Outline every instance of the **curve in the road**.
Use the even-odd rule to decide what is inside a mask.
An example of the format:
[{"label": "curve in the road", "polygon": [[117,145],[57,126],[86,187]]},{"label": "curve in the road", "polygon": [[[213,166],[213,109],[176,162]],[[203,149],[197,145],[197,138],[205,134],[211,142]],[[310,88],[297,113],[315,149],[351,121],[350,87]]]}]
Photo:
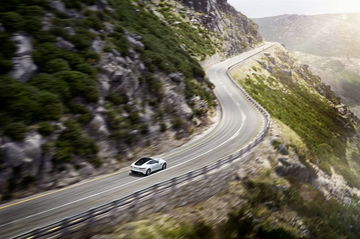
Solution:
[{"label": "curve in the road", "polygon": [[241,92],[236,83],[232,81],[227,74],[229,68],[252,57],[270,48],[273,44],[267,43],[262,46],[213,66],[206,71],[209,78],[215,85],[215,93],[222,109],[220,120],[211,132],[207,133],[204,137],[193,141],[183,146],[161,156],[168,161],[168,169],[147,177],[129,177],[128,168],[113,174],[104,176],[60,190],[42,194],[26,199],[0,206],[0,238],[7,238],[15,236],[39,227],[45,226],[49,224],[123,197],[142,189],[148,188],[154,184],[186,173],[210,164],[231,154],[255,139],[264,127],[264,117]]}]

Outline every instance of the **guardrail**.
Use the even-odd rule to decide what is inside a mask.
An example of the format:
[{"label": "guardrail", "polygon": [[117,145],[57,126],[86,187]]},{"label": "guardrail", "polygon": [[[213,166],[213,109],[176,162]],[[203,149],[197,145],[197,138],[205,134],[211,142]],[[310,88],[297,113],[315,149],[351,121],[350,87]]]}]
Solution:
[{"label": "guardrail", "polygon": [[[270,114],[258,103],[241,87],[237,84],[235,82],[229,72],[240,63],[238,63],[233,66],[228,68],[227,74],[239,88],[245,96],[259,111],[263,115],[265,122],[264,128],[255,140],[251,143],[237,152],[212,164],[190,172],[181,176],[175,177],[166,181],[156,184],[150,187],[136,192],[130,195],[95,208],[74,216],[66,218],[60,221],[34,230],[16,237],[14,239],[50,238],[61,238],[72,235],[70,234],[79,229],[79,227],[93,224],[107,216],[111,217],[113,211],[118,215],[127,210],[131,210],[139,202],[155,196],[164,191],[168,190],[186,182],[189,182],[198,177],[217,170],[226,165],[230,164],[237,159],[244,155],[259,144],[265,137],[268,132],[270,125]],[[244,60],[253,57],[251,56]],[[267,48],[260,52],[267,50]]]}]

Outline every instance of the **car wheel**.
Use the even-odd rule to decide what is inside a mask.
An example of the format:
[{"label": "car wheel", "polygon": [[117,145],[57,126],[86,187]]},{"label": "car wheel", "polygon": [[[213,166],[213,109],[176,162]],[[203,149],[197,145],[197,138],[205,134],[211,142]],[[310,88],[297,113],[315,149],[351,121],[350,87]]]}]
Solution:
[{"label": "car wheel", "polygon": [[162,170],[166,169],[167,166],[165,162],[162,166]]},{"label": "car wheel", "polygon": [[146,176],[150,175],[151,173],[151,169],[148,169],[146,172]]}]

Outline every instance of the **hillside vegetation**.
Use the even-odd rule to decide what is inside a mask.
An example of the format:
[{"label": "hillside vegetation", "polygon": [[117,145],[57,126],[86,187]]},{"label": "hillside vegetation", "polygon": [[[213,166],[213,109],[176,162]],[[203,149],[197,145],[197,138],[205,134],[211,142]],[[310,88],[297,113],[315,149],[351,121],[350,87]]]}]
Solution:
[{"label": "hillside vegetation", "polygon": [[293,55],[304,63],[309,65],[311,70],[316,74],[320,76],[323,81],[330,85],[333,90],[342,98],[344,103],[349,106],[352,111],[360,118],[360,69],[360,58],[334,57],[326,57],[318,56],[301,52],[294,52]]},{"label": "hillside vegetation", "polygon": [[350,106],[355,113],[360,117],[359,104],[360,106],[359,93],[360,78],[359,65],[360,49],[358,44],[360,40],[360,27],[359,29],[360,18],[360,14],[326,14],[309,16],[297,15],[287,15],[255,19],[253,20],[260,25],[260,31],[266,40],[279,42],[285,45],[289,50],[296,51],[295,56],[304,63],[309,65],[311,70],[321,77],[323,81],[330,85],[335,92],[342,98],[344,103]]},{"label": "hillside vegetation", "polygon": [[[96,174],[111,171],[120,167],[128,160],[144,154],[154,154],[183,143],[183,139],[210,123],[209,117],[213,115],[217,104],[212,90],[213,86],[207,79],[199,61],[217,53],[223,56],[243,51],[261,41],[255,27],[250,33],[248,26],[254,23],[230,7],[221,8],[226,2],[212,5],[220,17],[224,15],[241,21],[218,23],[228,27],[217,28],[212,24],[206,24],[207,13],[183,4],[179,1],[103,0],[51,0],[14,0],[1,3],[0,10],[0,176],[0,198],[10,198],[25,189],[35,191],[64,186]],[[229,44],[237,45],[243,41],[244,47],[228,50],[224,48]],[[238,31],[236,37],[224,39],[228,32]],[[161,144],[162,140],[175,142],[168,146]]]},{"label": "hillside vegetation", "polygon": [[290,57],[285,51],[280,49],[274,55],[268,55],[254,63],[253,67],[248,72],[242,73],[234,73],[240,84],[261,104],[267,109],[272,116],[292,129],[301,139],[307,149],[300,152],[303,162],[309,161],[317,165],[330,175],[335,172],[340,174],[353,186],[360,187],[360,168],[358,128],[357,118],[345,109],[342,110],[338,107],[341,103],[340,99],[331,91],[330,87],[322,83],[320,78],[312,74],[309,70],[307,66],[299,64],[296,60]]}]

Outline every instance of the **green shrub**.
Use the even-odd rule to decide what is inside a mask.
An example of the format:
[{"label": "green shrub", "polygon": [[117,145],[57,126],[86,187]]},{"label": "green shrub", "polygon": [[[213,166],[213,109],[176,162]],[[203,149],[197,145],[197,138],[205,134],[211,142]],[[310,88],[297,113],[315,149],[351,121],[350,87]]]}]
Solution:
[{"label": "green shrub", "polygon": [[57,163],[62,163],[66,162],[71,161],[74,155],[80,156],[86,159],[90,159],[94,157],[98,151],[97,147],[93,140],[86,135],[81,129],[80,125],[76,121],[70,120],[65,123],[66,128],[59,137],[56,143],[56,152],[53,159]]},{"label": "green shrub", "polygon": [[63,53],[67,52],[67,51],[57,47],[56,46],[53,42],[44,42],[46,43],[42,43],[35,45],[35,49],[33,52],[33,58],[36,64],[40,65],[40,66],[44,65],[49,61],[63,56],[64,55]]},{"label": "green shrub", "polygon": [[11,59],[14,55],[15,52],[17,48],[14,42],[11,40],[12,34],[11,34],[7,32],[0,32],[0,40],[1,44],[0,53],[0,57],[1,57],[5,60],[11,60]]},{"label": "green shrub", "polygon": [[40,31],[41,31],[42,25],[42,19],[44,12],[43,8],[39,6],[20,6],[19,11],[24,18],[24,24],[23,28],[26,32],[30,33],[35,34]]},{"label": "green shrub", "polygon": [[34,87],[30,85],[20,82],[8,77],[0,77],[0,107],[1,111],[6,112],[7,116],[16,121],[21,121],[27,124],[31,123],[38,120],[46,120],[50,119],[53,120],[57,119],[61,116],[63,108],[61,103],[57,96],[46,91],[41,91]]},{"label": "green shrub", "polygon": [[47,122],[42,122],[37,125],[39,126],[38,131],[39,133],[44,136],[48,136],[52,134],[55,130],[55,126]]},{"label": "green shrub", "polygon": [[11,60],[4,59],[0,54],[0,74],[5,74],[9,72],[12,68],[13,64]]},{"label": "green shrub", "polygon": [[87,34],[83,34],[77,33],[76,35],[72,36],[69,37],[72,44],[73,43],[77,49],[82,50],[88,49],[91,45],[93,38]]},{"label": "green shrub", "polygon": [[69,71],[70,69],[70,67],[67,61],[63,59],[59,58],[48,61],[48,62],[45,63],[42,69],[44,71],[48,73],[54,73],[62,71]]},{"label": "green shrub", "polygon": [[15,12],[2,12],[4,13],[0,13],[0,21],[3,25],[7,31],[14,32],[22,30],[23,26],[24,26],[25,22],[22,16],[19,14]]},{"label": "green shrub", "polygon": [[116,93],[113,93],[109,94],[106,98],[106,100],[114,104],[115,105],[117,105],[126,104],[128,101],[129,100],[126,94]]},{"label": "green shrub", "polygon": [[70,98],[70,91],[68,83],[64,80],[58,79],[52,75],[44,73],[41,73],[36,76],[29,81],[29,84],[41,90],[47,91],[57,95],[65,102],[66,101]]},{"label": "green shrub", "polygon": [[172,125],[173,129],[177,130],[184,129],[186,125],[185,121],[178,117],[176,119],[175,117],[172,121]]},{"label": "green shrub", "polygon": [[94,115],[90,112],[83,114],[78,117],[77,120],[80,124],[85,125],[89,123],[94,117]]},{"label": "green shrub", "polygon": [[76,71],[78,71],[95,77],[97,73],[97,69],[89,64],[87,63],[81,63],[76,65],[72,68]]},{"label": "green shrub", "polygon": [[85,61],[90,64],[94,64],[98,63],[98,62],[100,59],[100,55],[97,53],[93,51],[87,51],[86,53],[85,51],[84,57]]},{"label": "green shrub", "polygon": [[42,120],[55,120],[59,119],[62,115],[64,111],[63,105],[60,100],[57,96],[51,93],[45,92],[40,92],[37,97],[37,102],[39,106],[39,110],[38,111],[36,116],[35,114],[35,119]]},{"label": "green shrub", "polygon": [[161,123],[160,126],[160,131],[162,132],[166,132],[167,130],[167,125],[165,123]]},{"label": "green shrub", "polygon": [[26,126],[22,123],[10,123],[10,124],[6,126],[4,130],[4,134],[10,138],[17,141],[22,141],[25,137],[25,136],[27,130]]},{"label": "green shrub", "polygon": [[72,148],[64,144],[61,143],[63,142],[57,142],[56,147],[55,154],[53,155],[52,160],[55,164],[61,164],[70,162],[73,160],[72,149]]},{"label": "green shrub", "polygon": [[64,72],[59,72],[55,74],[54,75],[57,80],[65,81],[69,84],[72,97],[81,97],[88,101],[89,102],[97,102],[99,97],[99,93],[95,80],[91,77],[83,73],[75,71],[62,71]]}]

